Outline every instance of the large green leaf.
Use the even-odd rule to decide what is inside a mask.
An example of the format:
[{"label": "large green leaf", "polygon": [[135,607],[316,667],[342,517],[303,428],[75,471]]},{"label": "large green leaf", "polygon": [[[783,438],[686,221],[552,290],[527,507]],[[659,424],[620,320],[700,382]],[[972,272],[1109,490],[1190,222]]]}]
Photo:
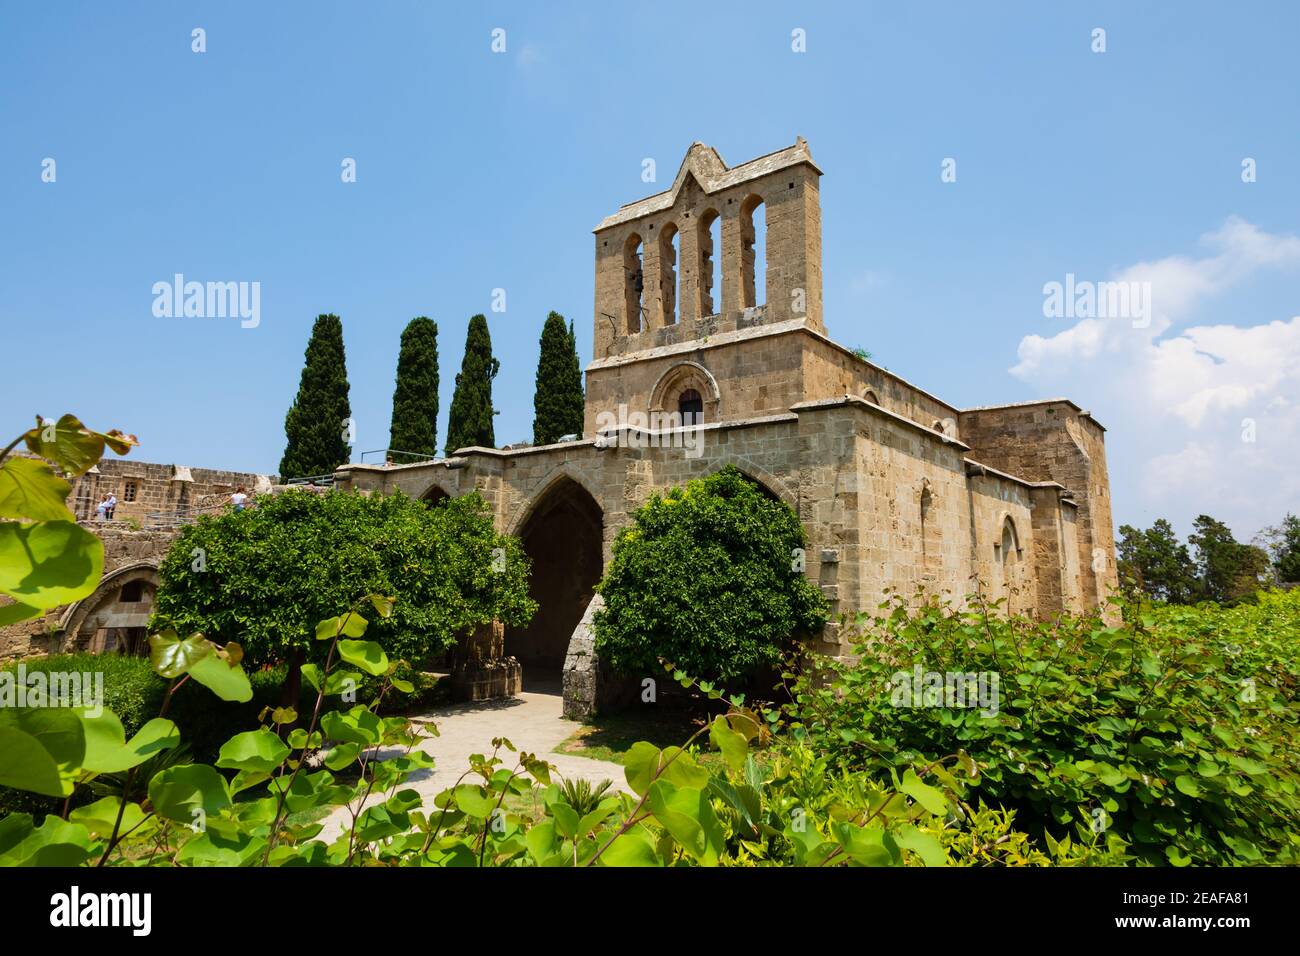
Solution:
[{"label": "large green leaf", "polygon": [[213,646],[200,634],[194,634],[182,640],[173,629],[168,629],[163,632],[149,636],[151,662],[155,671],[165,678],[176,678],[186,673],[200,660],[213,653]]},{"label": "large green leaf", "polygon": [[55,761],[35,737],[11,726],[0,726],[0,786],[8,787],[57,797],[66,796],[70,791],[70,786],[66,784]]},{"label": "large green leaf", "polygon": [[348,614],[323,620],[316,626],[316,640],[329,640],[336,637],[359,638],[364,635],[368,622],[359,614],[353,612]]},{"label": "large green leaf", "polygon": [[240,665],[231,663],[216,654],[212,653],[197,660],[188,668],[191,678],[205,686],[223,700],[238,702],[246,702],[252,699],[253,692],[248,678]]},{"label": "large green leaf", "polygon": [[598,861],[601,865],[623,867],[656,867],[662,864],[650,839],[637,827],[619,836],[603,853]]},{"label": "large green leaf", "polygon": [[725,837],[713,811],[708,796],[701,790],[691,787],[678,788],[666,780],[658,779],[649,786],[648,802],[655,817],[685,851],[703,866],[716,866],[724,846]]},{"label": "large green leaf", "polygon": [[144,820],[145,814],[137,803],[127,803],[123,809],[121,798],[117,796],[107,796],[88,805],[72,810],[69,816],[70,821],[84,826],[90,834],[105,838],[109,837],[117,824],[119,809],[122,814],[120,825],[117,830],[119,834],[132,830]]},{"label": "large green leaf", "polygon": [[0,707],[0,726],[12,727],[31,735],[39,742],[61,768],[74,770],[80,767],[85,755],[85,732],[77,711],[67,707],[45,706],[20,707]]},{"label": "large green leaf", "polygon": [[710,724],[710,738],[713,743],[722,753],[727,766],[734,772],[739,773],[743,768],[745,764],[748,748],[747,742],[744,735],[732,729],[725,718],[720,715]]},{"label": "large green leaf", "polygon": [[0,820],[0,866],[45,867],[72,867],[84,863],[91,855],[89,835],[83,825],[62,820],[55,813],[47,814],[41,828],[32,827],[32,817],[28,814],[15,814]]},{"label": "large green leaf", "polygon": [[101,459],[106,445],[119,455],[126,455],[138,442],[135,437],[115,429],[107,433],[99,433],[86,428],[76,416],[66,413],[55,422],[41,421],[23,436],[28,449],[35,454],[54,462],[65,472],[74,477],[83,474]]},{"label": "large green leaf", "polygon": [[103,545],[100,539],[71,521],[59,520],[28,524],[0,521],[0,591],[10,595],[23,604],[43,610],[74,602],[92,593],[99,583],[103,564]]},{"label": "large green leaf", "polygon": [[917,854],[927,867],[939,867],[947,865],[947,856],[940,841],[935,835],[921,831],[910,825],[903,825],[892,835],[900,847],[911,850]]},{"label": "large green leaf", "polygon": [[196,817],[195,810],[200,809],[208,816],[212,816],[231,804],[226,781],[216,770],[207,765],[192,764],[172,767],[159,772],[149,783],[148,792],[150,801],[156,813],[165,818],[191,825]]},{"label": "large green leaf", "polygon": [[216,766],[222,768],[264,772],[269,772],[280,766],[291,752],[288,746],[275,734],[265,728],[238,734],[229,740],[221,747]]},{"label": "large green leaf", "polygon": [[334,711],[324,714],[321,718],[321,729],[328,740],[371,746],[380,742],[383,730],[382,720],[367,709],[359,705],[344,713]]},{"label": "large green leaf", "polygon": [[[51,789],[47,775],[48,765],[36,755],[25,741],[11,738],[14,749],[12,753],[0,746],[0,783],[6,778],[25,779],[46,788],[36,791],[55,796],[64,796],[71,792],[73,782],[81,771],[86,749],[84,728],[76,712],[66,707],[8,707],[0,708],[0,728],[26,735],[40,747],[54,764],[60,779],[57,789]],[[37,789],[14,783],[9,785],[24,789]]]},{"label": "large green leaf", "polygon": [[0,464],[0,517],[19,519],[23,521],[76,520],[65,503],[71,485],[57,476],[47,463],[32,458],[9,457]]},{"label": "large green leaf", "polygon": [[155,718],[146,723],[128,743],[125,739],[124,729],[115,714],[106,710],[93,717],[87,715],[85,711],[78,712],[85,732],[86,750],[82,766],[84,770],[96,773],[117,773],[138,765],[158,753],[176,747],[180,742],[180,734],[175,724],[167,719]]},{"label": "large green leaf", "polygon": [[470,784],[461,784],[454,789],[454,798],[457,808],[468,815],[477,819],[485,819],[491,814],[497,800],[489,795],[483,793],[481,786]]},{"label": "large green leaf", "polygon": [[624,759],[625,777],[633,792],[640,796],[645,795],[659,766],[660,749],[651,743],[644,741],[637,741],[627,752]]},{"label": "large green leaf", "polygon": [[260,859],[266,848],[266,840],[241,832],[226,833],[209,829],[187,842],[178,855],[180,861],[197,865],[232,867],[243,866]]},{"label": "large green leaf", "polygon": [[848,856],[854,861],[865,866],[890,866],[896,862],[894,855],[884,843],[884,830],[880,827],[860,827],[848,822],[839,822],[833,827],[837,840]]},{"label": "large green leaf", "polygon": [[704,789],[708,784],[710,774],[705,768],[701,767],[691,753],[675,746],[664,748],[661,757],[659,778],[670,782],[677,787],[686,787],[698,790]]},{"label": "large green leaf", "polygon": [[946,814],[948,807],[947,801],[942,791],[921,781],[914,771],[908,768],[898,789],[914,799],[927,811],[934,814]]},{"label": "large green leaf", "polygon": [[389,661],[385,652],[379,644],[373,641],[339,640],[337,647],[340,657],[346,662],[374,676],[383,675],[388,670]]},{"label": "large green leaf", "polygon": [[42,613],[42,609],[18,602],[13,602],[0,607],[0,626],[5,626],[35,617]]}]

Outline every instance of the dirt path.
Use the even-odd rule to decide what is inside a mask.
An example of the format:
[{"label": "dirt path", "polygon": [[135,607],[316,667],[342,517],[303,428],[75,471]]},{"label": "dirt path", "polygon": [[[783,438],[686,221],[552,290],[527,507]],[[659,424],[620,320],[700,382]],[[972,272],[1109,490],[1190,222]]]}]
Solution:
[{"label": "dirt path", "polygon": [[[622,765],[553,751],[576,731],[581,724],[562,718],[562,700],[558,693],[525,692],[518,697],[481,702],[450,705],[411,717],[414,721],[435,723],[440,735],[424,741],[419,748],[435,757],[434,770],[414,774],[401,788],[414,788],[423,796],[426,812],[433,807],[433,796],[453,785],[469,766],[469,756],[474,753],[489,754],[495,737],[508,738],[518,750],[534,753],[557,768],[559,776],[587,779],[594,783],[609,779],[617,789],[628,791]],[[332,843],[351,817],[340,808],[326,820],[324,831],[316,838]],[[512,755],[505,751],[500,755],[509,767],[515,766]],[[373,798],[369,803],[383,802],[381,798]]]}]

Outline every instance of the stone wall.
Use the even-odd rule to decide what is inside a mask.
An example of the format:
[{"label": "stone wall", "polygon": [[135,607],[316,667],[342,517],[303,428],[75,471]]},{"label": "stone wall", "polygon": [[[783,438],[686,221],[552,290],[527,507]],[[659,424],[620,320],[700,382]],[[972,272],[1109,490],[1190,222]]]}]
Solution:
[{"label": "stone wall", "polygon": [[[176,530],[134,530],[119,524],[81,522],[82,526],[98,535],[104,542],[104,571],[100,587],[83,601],[53,609],[42,616],[0,628],[0,661],[68,650],[87,649],[91,645],[85,641],[70,640],[64,629],[69,624],[82,624],[78,610],[93,608],[106,614],[130,613],[134,616],[148,613],[151,600],[139,601],[137,607],[126,609],[115,606],[111,599],[129,576],[120,573],[141,566],[156,568],[176,535]],[[119,619],[110,619],[104,625],[118,627],[143,626],[143,620],[136,624]],[[153,591],[145,590],[144,597],[151,599]],[[0,603],[10,603],[7,597],[0,596]]]},{"label": "stone wall", "polygon": [[1108,474],[1104,445],[1104,428],[1087,413],[1066,398],[962,411],[959,421],[961,436],[972,448],[972,458],[1031,481],[1056,481],[1077,504],[1075,561],[1078,569],[1079,587],[1087,607],[1102,605],[1117,585],[1117,576]]},{"label": "stone wall", "polygon": [[104,459],[95,468],[75,480],[67,502],[79,519],[94,519],[96,507],[104,493],[113,493],[118,499],[114,520],[135,522],[144,525],[151,523],[150,515],[186,513],[224,504],[232,492],[242,486],[249,493],[270,491],[273,479],[264,475],[144,462],[127,457],[118,459]]},{"label": "stone wall", "polygon": [[[965,444],[855,396],[821,401],[797,403],[786,414],[706,426],[700,430],[698,453],[658,445],[636,446],[636,442],[667,441],[670,436],[622,435],[614,447],[602,447],[593,439],[516,450],[464,449],[449,461],[390,467],[352,465],[339,473],[342,486],[386,493],[399,489],[415,497],[478,491],[491,504],[499,530],[517,535],[552,490],[566,482],[576,482],[600,507],[602,522],[602,562],[607,564],[616,535],[648,497],[733,464],[793,508],[806,533],[805,574],[822,589],[836,613],[873,607],[893,591],[909,598],[919,589],[946,594],[959,605],[975,590],[1010,598],[1015,610],[1031,610],[1037,605],[1038,571],[1032,483],[986,469],[971,477]],[[1009,580],[999,552],[1004,521],[1011,519],[1017,546]],[[845,652],[833,628],[823,636],[821,649],[836,655]]]}]

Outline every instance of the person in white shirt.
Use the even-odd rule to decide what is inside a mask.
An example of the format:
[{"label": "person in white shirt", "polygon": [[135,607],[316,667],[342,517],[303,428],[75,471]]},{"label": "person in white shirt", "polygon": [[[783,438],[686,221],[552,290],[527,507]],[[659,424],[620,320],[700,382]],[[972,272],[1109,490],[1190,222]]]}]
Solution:
[{"label": "person in white shirt", "polygon": [[106,516],[108,520],[113,520],[117,501],[115,494],[109,493],[107,500],[107,509]]},{"label": "person in white shirt", "polygon": [[241,486],[232,494],[230,499],[235,511],[243,511],[249,498],[243,486]]},{"label": "person in white shirt", "polygon": [[101,496],[101,500],[96,507],[96,511],[97,519],[101,521],[107,520],[108,504],[108,495],[106,494]]}]

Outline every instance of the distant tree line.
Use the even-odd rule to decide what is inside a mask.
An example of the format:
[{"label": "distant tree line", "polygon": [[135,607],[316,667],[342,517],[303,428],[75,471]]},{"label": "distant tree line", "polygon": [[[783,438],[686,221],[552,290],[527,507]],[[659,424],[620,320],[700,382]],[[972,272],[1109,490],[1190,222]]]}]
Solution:
[{"label": "distant tree line", "polygon": [[1265,585],[1300,581],[1300,517],[1288,513],[1280,524],[1264,529],[1251,544],[1239,543],[1225,524],[1205,514],[1197,517],[1186,543],[1180,542],[1169,521],[1160,518],[1145,530],[1122,524],[1117,542],[1119,579],[1125,587],[1166,603],[1189,604],[1208,600],[1230,605],[1247,598]]},{"label": "distant tree line", "polygon": [[[352,425],[341,319],[333,314],[317,316],[308,344],[299,388],[285,420],[286,446],[279,468],[280,480],[328,475],[348,461],[355,430]],[[440,384],[436,321],[422,315],[410,321],[402,333],[393,398],[388,459],[398,465],[437,456],[437,422]],[[553,310],[548,316],[542,330],[534,396],[534,443],[545,444],[582,433],[584,405],[583,382],[573,325]],[[464,355],[451,401],[445,454],[470,446],[496,447],[492,385],[501,365],[494,356],[486,316],[476,315],[469,320]]]}]

